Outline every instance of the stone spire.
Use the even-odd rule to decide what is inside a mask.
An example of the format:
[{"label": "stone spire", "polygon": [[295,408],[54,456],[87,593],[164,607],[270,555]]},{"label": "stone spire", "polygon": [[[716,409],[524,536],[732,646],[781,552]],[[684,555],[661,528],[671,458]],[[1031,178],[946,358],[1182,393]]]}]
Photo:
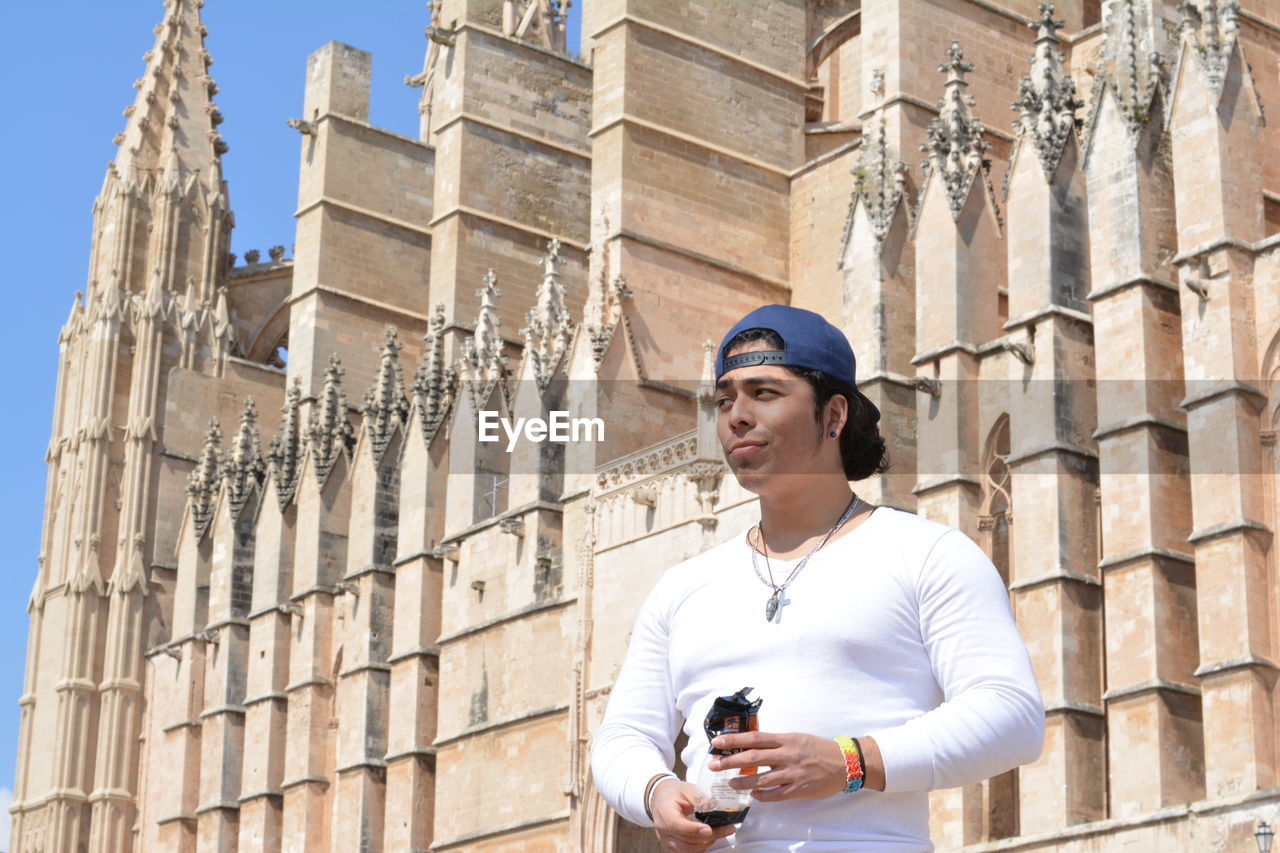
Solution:
[{"label": "stone spire", "polygon": [[495,384],[504,383],[507,373],[507,358],[503,353],[503,340],[498,330],[501,324],[496,305],[496,299],[502,295],[502,290],[496,287],[496,275],[491,267],[483,278],[483,286],[475,292],[482,299],[474,335],[462,341],[462,372],[476,408],[485,403]]},{"label": "stone spire", "polygon": [[456,378],[455,371],[444,363],[444,340],[445,312],[443,303],[438,303],[430,319],[429,329],[425,337],[424,359],[415,371],[412,388],[414,405],[421,420],[423,434],[429,442],[435,436],[450,404]]},{"label": "stone spire", "polygon": [[1104,40],[1101,52],[1100,73],[1095,77],[1094,88],[1090,102],[1091,128],[1104,91],[1109,90],[1114,96],[1121,115],[1130,131],[1137,133],[1149,119],[1152,100],[1162,81],[1164,61],[1156,48],[1154,29],[1146,5],[1134,0],[1109,0],[1104,17]]},{"label": "stone spire", "polygon": [[864,209],[877,242],[883,241],[887,235],[898,207],[904,198],[907,166],[888,143],[884,118],[882,113],[874,128],[866,133],[858,164],[853,168],[854,190],[849,206],[838,256],[838,267],[842,269],[852,230],[855,211],[860,204]]},{"label": "stone spire", "polygon": [[1012,105],[1020,114],[1014,131],[1022,138],[1029,136],[1035,140],[1041,163],[1047,177],[1051,176],[1056,168],[1072,130],[1078,128],[1080,122],[1075,113],[1082,103],[1077,99],[1074,80],[1064,70],[1064,56],[1058,48],[1057,30],[1065,26],[1065,21],[1053,19],[1053,3],[1040,3],[1039,19],[1027,25],[1037,31],[1035,51],[1030,57],[1031,73],[1022,79],[1019,90],[1019,99]]},{"label": "stone spire", "polygon": [[943,96],[938,103],[939,115],[929,125],[927,142],[920,147],[929,157],[923,164],[926,177],[941,181],[945,187],[953,217],[958,219],[971,183],[981,169],[984,178],[990,164],[983,155],[991,145],[982,139],[986,128],[971,112],[972,98],[963,93],[967,85],[964,75],[973,70],[974,65],[963,61],[963,51],[958,42],[953,41],[947,53],[947,61],[937,69],[947,75]]},{"label": "stone spire", "polygon": [[524,358],[531,360],[533,372],[540,389],[545,389],[569,344],[573,331],[565,298],[565,288],[560,279],[560,265],[562,261],[559,255],[560,241],[554,237],[548,244],[548,254],[544,259],[545,275],[537,290],[535,304],[526,314],[526,326],[520,331],[524,338]]},{"label": "stone spire", "polygon": [[403,424],[407,415],[408,407],[398,355],[403,345],[396,340],[396,327],[388,326],[384,333],[384,340],[380,350],[381,355],[378,372],[374,384],[365,394],[363,410],[364,424],[368,434],[375,460],[380,460],[385,451],[397,424]]},{"label": "stone spire", "polygon": [[347,418],[346,396],[341,386],[341,378],[346,372],[340,368],[341,358],[335,353],[330,356],[321,393],[321,399],[312,407],[308,430],[309,443],[316,470],[316,476],[321,485],[325,482],[341,454],[349,451],[352,440],[353,430]]},{"label": "stone spire", "polygon": [[299,414],[301,395],[300,379],[295,377],[286,394],[286,399],[282,409],[283,418],[280,432],[271,440],[268,451],[269,471],[276,481],[278,499],[282,508],[292,499],[297,482],[301,445]]},{"label": "stone spire", "polygon": [[201,0],[166,0],[163,21],[155,27],[156,43],[144,56],[146,71],[133,85],[139,91],[133,104],[125,109],[126,127],[115,139],[119,148],[112,167],[124,181],[141,180],[149,173],[175,183],[197,172],[204,175],[206,187],[217,192],[221,182],[220,156],[228,150],[216,128],[223,118],[212,101],[217,88],[207,69],[214,62],[203,44],[207,32],[200,17]]},{"label": "stone spire", "polygon": [[261,485],[265,472],[265,466],[260,449],[260,433],[257,423],[257,411],[252,398],[246,398],[241,415],[240,424],[229,457],[223,461],[223,473],[230,512],[233,519],[238,519],[249,498]]},{"label": "stone spire", "polygon": [[222,435],[216,418],[211,418],[203,449],[196,467],[189,476],[187,490],[197,540],[203,536],[211,520],[220,477],[219,471],[220,465],[219,447]]},{"label": "stone spire", "polygon": [[1238,0],[1204,0],[1200,8],[1191,0],[1184,0],[1178,8],[1181,15],[1183,38],[1189,40],[1195,49],[1194,53],[1212,91],[1220,97],[1231,55],[1238,41],[1239,25],[1238,18],[1240,10]]}]

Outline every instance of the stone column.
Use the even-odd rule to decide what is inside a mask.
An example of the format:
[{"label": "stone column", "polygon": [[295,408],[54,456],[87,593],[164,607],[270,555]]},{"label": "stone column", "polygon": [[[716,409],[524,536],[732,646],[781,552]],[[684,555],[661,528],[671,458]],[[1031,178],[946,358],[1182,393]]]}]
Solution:
[{"label": "stone column", "polygon": [[292,584],[297,509],[294,501],[299,461],[299,384],[296,380],[287,392],[282,429],[272,440],[256,522],[252,593],[248,615],[249,629],[245,697],[244,757],[240,801],[239,846],[243,849],[275,853],[281,849],[284,765],[287,726],[287,688],[290,661],[292,614],[301,610],[289,601]]},{"label": "stone column", "polygon": [[911,359],[915,352],[915,260],[910,231],[910,200],[906,194],[907,168],[887,139],[885,114],[868,117],[861,156],[854,172],[853,198],[844,231],[839,262],[842,272],[843,321],[840,325],[855,350],[858,386],[881,410],[880,430],[892,443],[892,470],[857,487],[859,495],[871,503],[913,510],[917,501],[911,489],[916,483],[916,390]]},{"label": "stone column", "polygon": [[1034,26],[1038,34],[1030,74],[1023,79],[1015,147],[1006,181],[1009,317],[1004,326],[1010,346],[1007,377],[1010,425],[1009,467],[1014,492],[1010,584],[1015,614],[1028,645],[1046,708],[1046,745],[1039,760],[1018,770],[1020,825],[1024,834],[1105,818],[1105,719],[1102,707],[1102,588],[1097,566],[1097,455],[1090,436],[1097,424],[1093,366],[1093,327],[1089,303],[1088,212],[1075,123],[1078,102],[1072,78],[1065,72],[1056,32],[1062,25],[1049,6]]},{"label": "stone column", "polygon": [[1184,390],[1178,292],[1167,260],[1175,248],[1172,180],[1161,144],[1164,111],[1159,69],[1143,46],[1150,26],[1132,0],[1108,8],[1105,61],[1090,113],[1084,163],[1087,179],[1098,406],[1098,444],[1103,535],[1101,555],[1105,602],[1106,663],[1104,700],[1107,717],[1110,817],[1124,817],[1203,797],[1203,745],[1199,688],[1192,677],[1198,658],[1194,561],[1185,543],[1191,529],[1185,416],[1177,406]]},{"label": "stone column", "polygon": [[389,853],[399,853],[427,848],[432,842],[435,807],[436,751],[434,746],[439,686],[439,651],[435,643],[440,633],[442,565],[450,565],[436,551],[443,529],[447,457],[445,441],[437,439],[453,382],[452,371],[443,361],[444,308],[439,304],[433,315],[424,350],[424,360],[414,375],[411,408],[405,420],[405,435],[400,464],[395,570],[395,598],[388,661],[390,668],[386,749],[387,796],[384,823],[384,849]]},{"label": "stone column", "polygon": [[334,740],[338,723],[333,713],[336,681],[344,650],[335,643],[335,598],[346,563],[350,505],[349,458],[351,433],[337,356],[331,357],[320,396],[313,409],[298,475],[294,563],[289,605],[296,607],[291,626],[286,743],[283,789],[282,842],[283,849],[323,849],[331,843],[334,785]]},{"label": "stone column", "polygon": [[1198,682],[1203,694],[1206,796],[1212,799],[1245,794],[1277,784],[1274,690],[1277,676],[1274,593],[1270,590],[1274,531],[1270,528],[1259,431],[1271,426],[1258,417],[1267,404],[1255,316],[1253,243],[1264,237],[1262,167],[1268,156],[1261,105],[1239,35],[1238,7],[1218,0],[1203,0],[1197,13],[1184,19],[1180,66],[1170,119],[1179,251],[1174,261],[1182,285],[1180,294],[1187,394],[1180,404],[1186,411],[1191,462],[1191,490],[1199,638]]},{"label": "stone column", "polygon": [[336,638],[343,650],[342,666],[337,674],[335,718],[341,721],[337,732],[334,846],[345,849],[384,850],[388,697],[395,586],[394,562],[397,550],[400,455],[408,406],[398,359],[399,348],[394,329],[386,330],[375,385],[366,393],[362,424],[356,444],[350,478],[351,506],[346,565],[335,606],[342,635]]},{"label": "stone column", "polygon": [[[947,74],[943,96],[938,103],[939,115],[930,125],[924,149],[928,156],[914,229],[916,270],[914,382],[924,391],[916,400],[917,479],[913,489],[920,515],[956,527],[976,540],[983,497],[980,476],[983,410],[980,389],[980,347],[999,335],[999,291],[1005,281],[1005,255],[997,207],[987,173],[985,127],[973,114],[964,76],[975,67],[964,61],[961,45],[953,41],[937,71]],[[934,817],[959,822],[958,839],[966,844],[988,838],[987,818],[994,810],[985,781],[965,788],[957,799],[956,792],[938,792],[933,799]]]}]

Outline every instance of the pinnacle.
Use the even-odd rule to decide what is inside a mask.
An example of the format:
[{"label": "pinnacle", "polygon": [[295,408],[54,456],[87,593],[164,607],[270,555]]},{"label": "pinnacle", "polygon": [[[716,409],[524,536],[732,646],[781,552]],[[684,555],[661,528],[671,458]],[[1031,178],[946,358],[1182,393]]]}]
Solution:
[{"label": "pinnacle", "polygon": [[1077,99],[1074,80],[1064,71],[1064,57],[1057,47],[1059,40],[1056,32],[1065,22],[1053,19],[1053,3],[1041,3],[1040,20],[1028,25],[1038,31],[1035,51],[1030,59],[1031,73],[1021,80],[1018,100],[1011,106],[1021,114],[1015,129],[1020,136],[1029,135],[1035,139],[1046,178],[1054,173],[1072,129],[1080,125],[1075,112],[1083,104]]},{"label": "pinnacle", "polygon": [[388,326],[384,333],[384,341],[380,348],[380,365],[373,386],[366,392],[363,409],[364,423],[370,437],[375,457],[380,458],[385,451],[396,425],[403,422],[408,409],[408,402],[405,396],[398,354],[403,345],[397,341],[395,326]]},{"label": "pinnacle", "polygon": [[257,424],[257,411],[252,398],[246,398],[241,414],[240,425],[229,456],[225,458],[222,465],[232,516],[238,517],[252,491],[260,485],[265,472],[265,466],[260,449],[260,434]]},{"label": "pinnacle", "polygon": [[953,216],[958,218],[970,181],[979,169],[986,170],[990,163],[983,157],[990,144],[983,139],[985,127],[973,114],[971,109],[972,99],[961,93],[966,84],[964,74],[974,69],[974,65],[963,61],[963,51],[958,42],[953,41],[947,53],[947,61],[938,67],[939,72],[947,74],[943,95],[938,104],[939,114],[929,125],[927,142],[920,149],[928,154],[925,166],[944,183]]},{"label": "pinnacle", "polygon": [[353,430],[346,416],[346,396],[340,383],[345,372],[341,367],[341,360],[337,353],[332,353],[326,370],[321,398],[312,409],[308,429],[308,436],[318,481],[324,483],[341,454],[349,452],[352,439]]},{"label": "pinnacle", "polygon": [[1237,42],[1239,26],[1238,19],[1240,8],[1237,0],[1205,0],[1200,7],[1190,0],[1185,0],[1178,8],[1184,38],[1190,41],[1196,48],[1195,55],[1211,88],[1219,94],[1222,90],[1230,58]]},{"label": "pinnacle", "polygon": [[1151,20],[1149,8],[1132,0],[1112,0],[1105,9],[1103,25],[1104,35],[1101,53],[1101,72],[1095,79],[1095,96],[1091,98],[1091,116],[1096,113],[1102,89],[1110,89],[1130,130],[1135,133],[1148,122],[1152,99],[1163,78],[1163,59],[1156,47],[1157,24]]},{"label": "pinnacle", "polygon": [[[206,69],[213,63],[204,45],[205,29],[200,16],[201,0],[166,0],[163,20],[155,29],[155,46],[144,55],[147,70],[134,84],[138,91],[135,102],[124,111],[127,118],[125,130],[115,138],[119,146],[113,167],[124,180],[142,180],[148,173],[162,179],[168,189],[198,171],[207,181],[221,181],[220,156],[227,149],[215,127],[222,117],[211,100],[217,89]],[[217,184],[208,184],[209,189],[218,190]]]},{"label": "pinnacle", "polygon": [[282,508],[291,500],[297,481],[301,438],[299,420],[299,411],[301,399],[300,379],[295,376],[286,393],[286,397],[281,409],[283,415],[280,432],[269,442],[268,459],[271,473],[276,482],[278,500]]},{"label": "pinnacle", "polygon": [[422,422],[423,433],[428,440],[433,438],[442,422],[449,404],[456,377],[454,370],[445,365],[443,346],[444,342],[445,312],[443,303],[437,303],[429,323],[429,329],[425,337],[424,357],[414,374],[412,389],[415,404]]},{"label": "pinnacle", "polygon": [[520,330],[524,338],[524,356],[530,363],[540,387],[545,388],[568,346],[573,329],[565,299],[565,288],[558,275],[562,260],[559,253],[561,244],[554,236],[548,243],[548,253],[544,260],[545,276],[536,291],[534,306],[526,313],[526,326]]},{"label": "pinnacle", "polygon": [[187,490],[197,537],[203,536],[212,516],[213,501],[220,481],[222,461],[219,450],[222,435],[217,418],[211,418],[202,451],[198,463],[189,476]]}]

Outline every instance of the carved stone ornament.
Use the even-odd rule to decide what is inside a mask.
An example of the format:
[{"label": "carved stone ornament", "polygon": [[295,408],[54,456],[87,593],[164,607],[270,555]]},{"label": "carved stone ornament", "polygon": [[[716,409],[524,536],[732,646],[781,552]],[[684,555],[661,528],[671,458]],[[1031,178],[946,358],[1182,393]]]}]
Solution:
[{"label": "carved stone ornament", "polygon": [[568,348],[574,329],[570,320],[565,295],[565,288],[560,278],[560,267],[562,260],[559,254],[560,242],[554,237],[548,244],[548,254],[544,259],[544,277],[537,289],[534,307],[527,312],[525,327],[520,330],[524,340],[524,357],[530,360],[539,389],[545,390]]},{"label": "carved stone ornament", "polygon": [[1104,38],[1101,53],[1100,72],[1095,78],[1090,100],[1090,115],[1086,126],[1094,128],[1102,95],[1108,89],[1114,96],[1122,118],[1130,131],[1136,134],[1149,120],[1152,101],[1163,80],[1163,59],[1155,49],[1154,34],[1146,5],[1133,0],[1110,0],[1109,12],[1104,21]]},{"label": "carved stone ornament", "polygon": [[299,468],[301,438],[300,429],[300,411],[301,392],[300,379],[295,377],[286,394],[286,398],[281,410],[283,416],[280,432],[271,440],[268,452],[269,470],[276,483],[278,499],[282,508],[291,500],[296,488]]},{"label": "carved stone ornament", "polygon": [[341,386],[341,379],[345,372],[341,368],[341,359],[335,352],[330,358],[326,371],[320,399],[312,408],[308,428],[308,438],[318,482],[324,484],[341,454],[350,452],[353,441],[353,429],[347,418],[346,395]]},{"label": "carved stone ornament", "polygon": [[212,518],[212,513],[220,479],[219,475],[220,461],[219,447],[222,436],[217,419],[213,418],[209,423],[204,445],[196,467],[189,475],[187,489],[192,519],[197,540],[203,536]]},{"label": "carved stone ornament", "polygon": [[[1231,56],[1238,46],[1240,6],[1238,0],[1204,0],[1199,8],[1192,0],[1184,0],[1179,7],[1183,36],[1193,47],[1193,53],[1208,85],[1215,95],[1221,97]],[[1241,58],[1247,69],[1248,62]]]},{"label": "carved stone ornament", "polygon": [[852,171],[854,178],[854,188],[848,209],[838,256],[838,266],[843,269],[844,259],[852,233],[854,215],[859,205],[864,208],[877,243],[881,243],[886,238],[896,212],[904,197],[907,167],[887,141],[884,118],[882,114],[879,120],[867,134],[858,162]]},{"label": "carved stone ornament", "polygon": [[456,372],[444,362],[444,336],[445,316],[443,303],[438,303],[429,321],[429,329],[425,337],[424,357],[415,372],[412,385],[413,403],[421,422],[423,434],[428,441],[434,438],[451,403],[456,382]]},{"label": "carved stone ornament", "polygon": [[985,127],[971,112],[972,98],[964,94],[967,84],[963,76],[975,66],[963,61],[963,51],[958,42],[953,41],[947,53],[947,61],[937,68],[947,75],[943,96],[939,102],[939,116],[932,121],[928,129],[927,141],[920,149],[929,155],[923,166],[927,177],[940,182],[945,190],[953,217],[958,220],[971,183],[981,170],[984,180],[991,163],[983,157],[990,146],[983,138]]},{"label": "carved stone ornament", "polygon": [[409,405],[405,395],[398,355],[403,345],[396,340],[396,328],[388,327],[384,333],[384,340],[380,348],[380,362],[374,385],[366,392],[363,409],[364,423],[375,460],[381,459],[397,426],[405,422]]},{"label": "carved stone ornament", "polygon": [[1021,80],[1018,99],[1012,106],[1020,115],[1015,128],[1020,137],[1034,139],[1042,166],[1047,178],[1055,171],[1071,132],[1081,124],[1075,113],[1082,104],[1077,98],[1074,80],[1064,70],[1064,56],[1058,48],[1057,30],[1064,26],[1066,22],[1053,19],[1053,3],[1040,3],[1039,19],[1027,25],[1037,31],[1035,51],[1030,57],[1031,73]]},{"label": "carved stone ornament", "polygon": [[496,287],[496,274],[489,268],[483,280],[483,286],[475,292],[482,299],[474,335],[463,340],[460,373],[471,396],[474,407],[478,409],[487,401],[495,386],[499,386],[506,397],[507,358],[503,353],[503,340],[498,330],[501,324],[495,301],[502,295],[502,290]]},{"label": "carved stone ornament", "polygon": [[233,519],[238,519],[250,496],[261,486],[265,473],[265,465],[260,448],[260,433],[257,423],[257,412],[253,399],[248,397],[244,402],[238,429],[229,455],[223,463],[223,475],[230,514]]}]

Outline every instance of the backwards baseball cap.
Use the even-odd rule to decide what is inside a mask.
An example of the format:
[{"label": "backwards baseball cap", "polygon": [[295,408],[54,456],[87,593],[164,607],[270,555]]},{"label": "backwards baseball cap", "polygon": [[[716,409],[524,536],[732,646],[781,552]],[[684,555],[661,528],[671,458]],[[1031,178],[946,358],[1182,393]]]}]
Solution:
[{"label": "backwards baseball cap", "polygon": [[[716,380],[735,368],[762,364],[810,368],[826,374],[852,388],[872,414],[873,423],[880,420],[880,412],[871,400],[857,390],[855,357],[847,338],[839,329],[815,312],[773,303],[753,310],[736,323],[724,337],[717,353]],[[726,350],[730,341],[740,333],[751,329],[765,329],[775,332],[783,341],[783,350],[758,350],[727,356]]]}]

